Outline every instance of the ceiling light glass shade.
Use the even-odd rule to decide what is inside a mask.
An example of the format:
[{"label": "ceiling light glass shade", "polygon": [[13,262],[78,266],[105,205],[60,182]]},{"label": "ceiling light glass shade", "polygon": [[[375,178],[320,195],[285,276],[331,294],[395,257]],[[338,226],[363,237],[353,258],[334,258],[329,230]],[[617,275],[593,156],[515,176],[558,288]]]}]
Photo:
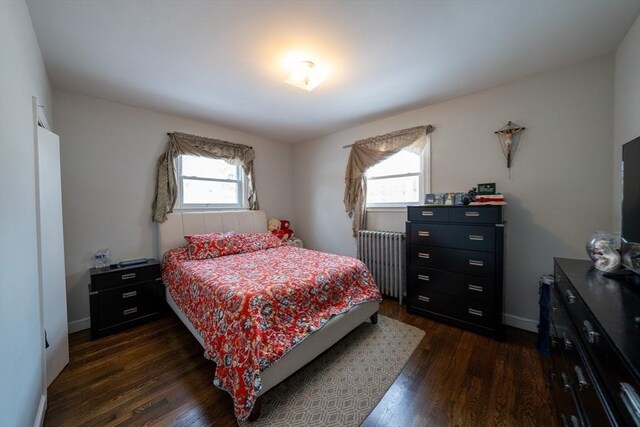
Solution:
[{"label": "ceiling light glass shade", "polygon": [[311,91],[326,79],[326,74],[320,72],[313,62],[309,61],[301,61],[294,66],[291,73],[284,82],[305,90]]}]

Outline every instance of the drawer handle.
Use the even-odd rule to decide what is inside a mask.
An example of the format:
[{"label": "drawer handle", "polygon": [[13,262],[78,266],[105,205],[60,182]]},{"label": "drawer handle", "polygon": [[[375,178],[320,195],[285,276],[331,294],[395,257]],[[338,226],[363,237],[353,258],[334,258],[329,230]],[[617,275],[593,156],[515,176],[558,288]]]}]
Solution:
[{"label": "drawer handle", "polygon": [[429,259],[430,258],[430,254],[428,253],[418,253],[418,257],[421,258]]},{"label": "drawer handle", "polygon": [[424,211],[423,209],[422,214],[422,216],[432,216],[434,215],[433,211]]},{"label": "drawer handle", "polygon": [[634,421],[636,425],[640,425],[640,398],[634,388],[630,384],[626,383],[620,383],[621,389],[620,395],[627,410],[631,416]]},{"label": "drawer handle", "polygon": [[136,307],[132,307],[134,308],[124,310],[123,313],[123,315],[128,315],[136,313],[138,310],[138,308]]},{"label": "drawer handle", "polygon": [[563,332],[562,337],[563,335],[563,341],[565,350],[570,350],[573,346],[573,344],[571,340],[567,337],[566,333]]},{"label": "drawer handle", "polygon": [[430,236],[430,232],[428,231],[419,231],[418,234],[419,237],[428,237]]},{"label": "drawer handle", "polygon": [[569,380],[569,379],[566,373],[562,372],[561,377],[562,377],[563,387],[565,392],[569,392],[569,391],[571,387]]},{"label": "drawer handle", "polygon": [[129,274],[124,274],[121,276],[122,280],[132,279],[136,277],[136,273],[127,273]]},{"label": "drawer handle", "polygon": [[583,330],[585,333],[587,337],[589,343],[594,344],[597,342],[600,334],[594,330],[594,329],[591,323],[587,320],[586,319],[583,323]]},{"label": "drawer handle", "polygon": [[557,344],[557,339],[555,337],[551,337],[550,341],[551,343],[551,347],[555,348]]},{"label": "drawer handle", "polygon": [[566,292],[567,299],[569,304],[573,304],[574,303],[576,298],[574,294],[573,294],[571,290],[567,289]]},{"label": "drawer handle", "polygon": [[123,299],[127,298],[134,297],[137,295],[137,291],[133,290],[135,291],[133,291],[122,293],[122,297]]},{"label": "drawer handle", "polygon": [[579,366],[575,365],[574,368],[579,387],[580,392],[584,389],[589,387],[589,385],[586,379],[582,370]]},{"label": "drawer handle", "polygon": [[571,419],[572,425],[574,427],[581,427],[581,424],[578,419],[577,416],[573,415],[571,415]]},{"label": "drawer handle", "polygon": [[429,281],[430,280],[430,276],[426,275],[417,274],[419,275],[417,276],[419,280],[425,281]]},{"label": "drawer handle", "polygon": [[482,241],[484,240],[484,236],[482,235],[469,235],[469,240],[476,241]]},{"label": "drawer handle", "polygon": [[465,214],[466,217],[479,217],[480,215],[480,213],[476,211],[466,211]]},{"label": "drawer handle", "polygon": [[468,285],[468,289],[472,291],[479,292],[483,292],[483,288],[484,287],[475,285],[469,284]]},{"label": "drawer handle", "polygon": [[473,308],[468,308],[468,313],[477,316],[482,317],[483,315],[483,311],[479,310],[471,309]]},{"label": "drawer handle", "polygon": [[480,266],[480,267],[484,266],[484,261],[478,260],[469,260],[469,264],[473,266]]},{"label": "drawer handle", "polygon": [[430,302],[430,298],[426,296],[419,295],[418,298],[418,300],[425,302]]},{"label": "drawer handle", "polygon": [[555,306],[552,306],[551,310],[552,314],[556,314],[558,310],[557,306],[553,305]]},{"label": "drawer handle", "polygon": [[561,275],[560,274],[556,274],[555,277],[555,282],[558,283],[562,283]]}]

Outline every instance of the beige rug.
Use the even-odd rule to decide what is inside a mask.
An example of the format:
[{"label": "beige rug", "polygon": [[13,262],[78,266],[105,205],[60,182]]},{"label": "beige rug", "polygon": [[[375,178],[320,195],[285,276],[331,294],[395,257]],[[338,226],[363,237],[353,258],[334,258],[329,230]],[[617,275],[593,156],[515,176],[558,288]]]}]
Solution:
[{"label": "beige rug", "polygon": [[364,323],[318,358],[266,394],[259,419],[252,423],[244,422],[239,425],[244,427],[279,426],[358,426],[374,408],[397,377],[426,332],[417,328],[380,315],[378,324]]}]

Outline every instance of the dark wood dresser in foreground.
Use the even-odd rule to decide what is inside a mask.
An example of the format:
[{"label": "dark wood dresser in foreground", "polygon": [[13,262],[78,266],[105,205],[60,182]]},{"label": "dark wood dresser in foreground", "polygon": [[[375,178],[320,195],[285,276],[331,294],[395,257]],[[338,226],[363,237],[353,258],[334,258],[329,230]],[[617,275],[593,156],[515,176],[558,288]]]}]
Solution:
[{"label": "dark wood dresser in foreground", "polygon": [[407,310],[412,313],[420,314],[446,323],[499,339],[502,335],[503,295],[503,238],[502,206],[466,206],[408,206],[408,220],[406,224],[407,254]]},{"label": "dark wood dresser in foreground", "polygon": [[615,279],[604,277],[589,261],[555,258],[554,283],[551,290],[550,360],[546,361],[553,400],[558,410],[562,426],[640,426],[640,316],[640,276],[634,275]]},{"label": "dark wood dresser in foreground", "polygon": [[148,260],[147,264],[121,268],[116,267],[100,269],[90,268],[91,283],[89,285],[91,330],[91,339],[95,339],[160,317],[164,310],[165,304],[165,295],[161,275],[160,264],[154,260]]}]

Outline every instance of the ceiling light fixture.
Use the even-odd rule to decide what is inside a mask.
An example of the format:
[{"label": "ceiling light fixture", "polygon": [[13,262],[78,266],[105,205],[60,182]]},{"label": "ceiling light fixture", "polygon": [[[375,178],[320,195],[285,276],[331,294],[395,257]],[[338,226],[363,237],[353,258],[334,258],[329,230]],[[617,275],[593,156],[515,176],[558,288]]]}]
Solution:
[{"label": "ceiling light fixture", "polygon": [[311,61],[305,60],[307,61],[301,61],[294,65],[291,73],[284,82],[305,90],[311,91],[326,79],[326,74],[319,71],[315,64]]}]

